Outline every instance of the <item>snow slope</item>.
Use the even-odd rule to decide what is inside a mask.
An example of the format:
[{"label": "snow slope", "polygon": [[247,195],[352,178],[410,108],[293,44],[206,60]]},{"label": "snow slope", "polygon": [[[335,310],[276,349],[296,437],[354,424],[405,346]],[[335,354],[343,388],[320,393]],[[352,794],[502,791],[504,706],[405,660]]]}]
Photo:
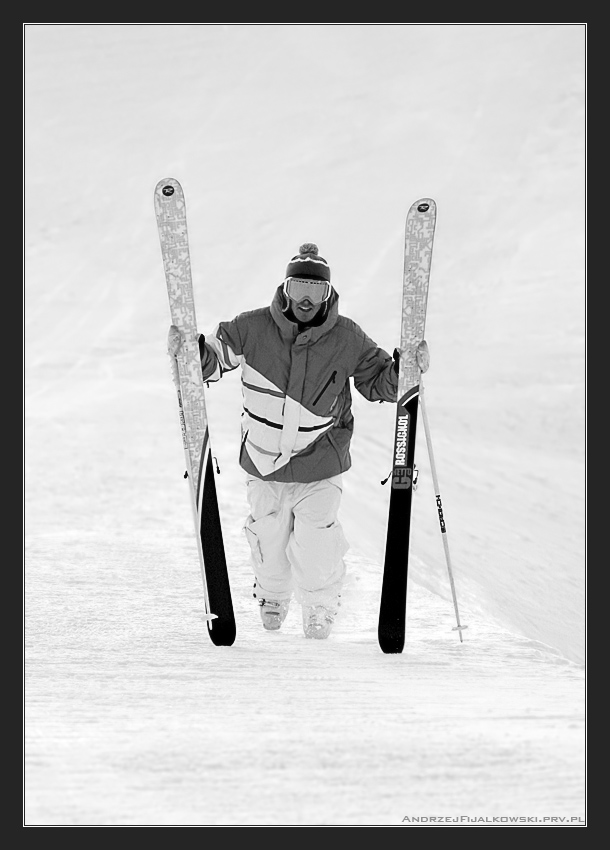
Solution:
[{"label": "snow slope", "polygon": [[[24,292],[25,474],[25,825],[585,825],[585,26],[581,24],[493,25],[202,25],[27,25],[25,29],[25,288]],[[462,620],[469,628],[458,641],[423,432],[419,428],[406,652],[389,658],[377,650],[376,627],[388,492],[380,483],[390,469],[393,408],[355,399],[356,431],[341,516],[351,546],[345,613],[328,643],[305,642],[295,607],[280,635],[263,633],[251,597],[251,572],[241,526],[247,510],[238,466],[240,382],[231,375],[208,393],[219,494],[238,622],[236,646],[218,650],[207,639],[176,409],[165,348],[169,315],[152,202],[153,186],[166,175],[179,178],[186,192],[200,330],[269,301],[288,260],[304,240],[315,241],[329,261],[344,311],[390,352],[397,343],[404,214],[417,197],[433,196],[439,207],[426,333],[432,356],[426,395]],[[414,821],[441,815],[453,821]]]}]

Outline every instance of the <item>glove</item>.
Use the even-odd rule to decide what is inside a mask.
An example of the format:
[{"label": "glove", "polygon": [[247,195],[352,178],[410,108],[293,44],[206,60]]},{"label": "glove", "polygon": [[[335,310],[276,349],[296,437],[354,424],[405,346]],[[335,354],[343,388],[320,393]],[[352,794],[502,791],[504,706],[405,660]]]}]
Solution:
[{"label": "glove", "polygon": [[419,344],[416,351],[416,360],[421,372],[424,373],[429,369],[430,363],[430,354],[428,345],[426,341],[422,340]]},{"label": "glove", "polygon": [[183,336],[179,328],[174,325],[171,325],[168,333],[167,348],[170,361],[172,376],[172,380],[176,388],[179,389],[180,385],[178,363],[176,357],[183,343]]},{"label": "glove", "polygon": [[[417,364],[421,372],[424,373],[428,370],[430,363],[430,355],[428,346],[426,341],[422,340],[415,350],[415,356]],[[395,347],[393,354],[394,362],[393,366],[396,374],[399,374],[400,358],[401,353],[399,349]]]},{"label": "glove", "polygon": [[400,360],[400,350],[396,347],[393,352],[394,363],[393,366],[394,370],[397,375],[399,374]]},{"label": "glove", "polygon": [[183,343],[183,337],[182,333],[178,327],[172,324],[169,329],[168,336],[167,347],[170,358],[175,358]]}]

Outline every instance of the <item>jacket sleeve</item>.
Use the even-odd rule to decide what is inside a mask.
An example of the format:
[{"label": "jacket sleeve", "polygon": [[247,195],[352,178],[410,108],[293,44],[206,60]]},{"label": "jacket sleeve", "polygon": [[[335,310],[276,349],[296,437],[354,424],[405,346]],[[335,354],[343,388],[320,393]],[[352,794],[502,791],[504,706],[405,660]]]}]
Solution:
[{"label": "jacket sleeve", "polygon": [[391,355],[379,347],[367,336],[363,334],[362,346],[356,369],[353,374],[354,386],[368,401],[383,401],[395,403],[397,399],[398,379],[394,366],[394,361]]},{"label": "jacket sleeve", "polygon": [[242,362],[242,346],[237,319],[227,322],[221,322],[215,329],[213,333],[205,336],[201,335],[198,338],[203,378],[207,382],[220,380],[225,372],[234,370]]}]

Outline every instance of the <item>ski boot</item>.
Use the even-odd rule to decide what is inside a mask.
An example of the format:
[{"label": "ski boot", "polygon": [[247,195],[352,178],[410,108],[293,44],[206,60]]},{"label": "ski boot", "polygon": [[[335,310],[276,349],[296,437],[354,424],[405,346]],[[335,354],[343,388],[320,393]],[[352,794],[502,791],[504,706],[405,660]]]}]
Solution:
[{"label": "ski boot", "polygon": [[326,639],[330,634],[334,624],[336,613],[334,610],[322,605],[313,605],[311,606],[303,605],[302,611],[303,619],[303,629],[306,638],[321,639]]},{"label": "ski boot", "polygon": [[279,630],[287,615],[290,603],[289,599],[280,600],[258,599],[263,627],[267,630],[272,631]]}]

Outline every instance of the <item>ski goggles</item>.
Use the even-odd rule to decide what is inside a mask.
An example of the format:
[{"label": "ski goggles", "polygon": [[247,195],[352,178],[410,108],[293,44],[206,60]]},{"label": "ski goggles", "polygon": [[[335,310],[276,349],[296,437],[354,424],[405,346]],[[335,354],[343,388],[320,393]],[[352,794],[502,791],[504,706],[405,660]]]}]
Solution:
[{"label": "ski goggles", "polygon": [[307,298],[314,304],[321,304],[330,297],[331,289],[330,285],[327,281],[294,277],[289,277],[284,280],[283,285],[284,291],[286,295],[297,303]]}]

